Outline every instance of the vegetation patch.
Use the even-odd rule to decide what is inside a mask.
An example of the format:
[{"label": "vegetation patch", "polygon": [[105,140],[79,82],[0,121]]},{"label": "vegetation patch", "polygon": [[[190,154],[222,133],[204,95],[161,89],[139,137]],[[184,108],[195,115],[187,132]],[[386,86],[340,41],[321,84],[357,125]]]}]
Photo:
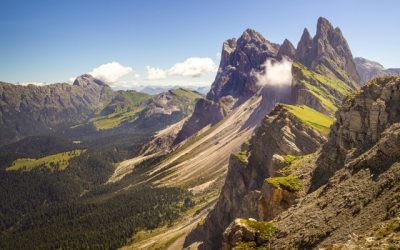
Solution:
[{"label": "vegetation patch", "polygon": [[350,86],[343,81],[339,79],[328,69],[324,66],[319,67],[319,72],[324,73],[322,74],[318,73],[310,70],[305,66],[299,63],[294,63],[293,66],[300,74],[300,81],[310,93],[320,100],[321,104],[329,111],[333,113],[337,110],[337,106],[341,104],[341,97],[344,97],[350,94],[354,91]]},{"label": "vegetation patch", "polygon": [[295,161],[301,158],[298,156],[288,155],[284,155],[283,158],[284,158],[284,162],[287,164],[291,164]]},{"label": "vegetation patch", "polygon": [[139,106],[141,107],[137,107],[130,111],[126,112],[118,112],[110,114],[106,116],[99,116],[91,120],[96,128],[98,130],[102,130],[111,129],[117,127],[123,122],[128,120],[132,120],[136,119],[138,115],[144,108],[144,106]]},{"label": "vegetation patch", "polygon": [[320,133],[325,136],[329,133],[330,127],[333,123],[334,119],[311,108],[307,106],[301,105],[303,106],[296,106],[284,104],[282,105],[290,112],[303,122],[303,123],[316,130]]},{"label": "vegetation patch", "polygon": [[271,222],[259,221],[244,219],[240,219],[240,223],[244,224],[245,226],[253,230],[262,241],[266,241],[277,233],[278,229]]},{"label": "vegetation patch", "polygon": [[279,173],[284,174],[282,175],[287,176],[289,175],[293,172],[294,168],[295,168],[300,165],[300,161],[302,158],[302,156],[284,155],[286,156],[283,156],[286,166],[280,170],[279,169]]},{"label": "vegetation patch", "polygon": [[270,177],[265,180],[265,182],[269,184],[278,189],[282,189],[282,188],[286,190],[295,192],[296,191],[300,190],[301,186],[301,183],[299,179],[292,174],[288,174],[290,175],[279,177]]},{"label": "vegetation patch", "polygon": [[241,151],[235,154],[233,154],[237,159],[245,165],[249,164],[248,163],[248,152],[246,151]]},{"label": "vegetation patch", "polygon": [[43,168],[48,169],[52,171],[57,170],[61,171],[67,168],[71,159],[76,157],[80,155],[85,150],[71,150],[73,151],[64,152],[56,154],[50,155],[40,158],[34,159],[28,158],[24,158],[18,159],[13,162],[11,166],[7,167],[6,170],[14,171],[19,170],[29,171],[34,169]]},{"label": "vegetation patch", "polygon": [[400,234],[400,219],[393,219],[386,223],[385,225],[381,227],[376,231],[375,235],[377,239],[382,239],[393,233],[395,233]]}]

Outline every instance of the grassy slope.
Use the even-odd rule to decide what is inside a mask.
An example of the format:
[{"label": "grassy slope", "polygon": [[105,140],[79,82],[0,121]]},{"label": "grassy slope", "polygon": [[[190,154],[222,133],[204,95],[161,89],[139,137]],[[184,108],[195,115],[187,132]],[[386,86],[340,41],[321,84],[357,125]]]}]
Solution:
[{"label": "grassy slope", "polygon": [[333,75],[328,73],[323,75],[309,70],[303,65],[299,63],[294,63],[293,66],[301,75],[300,82],[306,87],[308,91],[321,101],[322,105],[333,114],[337,110],[337,106],[342,102],[332,94],[334,92],[344,97],[352,93],[353,90],[344,82],[340,80]]},{"label": "grassy slope", "polygon": [[195,103],[199,98],[203,98],[204,96],[197,92],[181,88],[176,88],[178,89],[173,89],[169,91],[176,99],[176,103],[183,111],[186,115],[188,115],[193,112]]},{"label": "grassy slope", "polygon": [[135,118],[144,108],[142,102],[152,97],[145,93],[133,91],[119,91],[118,93],[103,109],[98,112],[97,116],[90,120],[96,128],[97,130],[101,130],[114,128],[118,126],[123,122],[127,120],[131,120]]},{"label": "grassy slope", "polygon": [[288,105],[284,104],[283,106],[290,112],[293,114],[303,122],[307,125],[324,135],[328,135],[330,127],[334,121],[334,119],[311,108],[307,106],[301,105],[303,106],[298,106]]},{"label": "grassy slope", "polygon": [[40,167],[44,167],[51,170],[63,170],[68,167],[69,160],[80,155],[84,150],[71,150],[73,151],[64,152],[56,154],[50,155],[37,159],[23,158],[15,160],[6,170],[25,170],[29,171]]},{"label": "grassy slope", "polygon": [[[126,121],[134,121],[142,111],[146,109],[146,104],[143,102],[153,97],[144,93],[133,91],[120,91],[117,96],[95,117],[91,121],[97,130],[102,130],[111,129],[117,127]],[[187,116],[193,111],[195,101],[203,96],[196,92],[180,88],[168,91],[174,99],[173,101]]]}]

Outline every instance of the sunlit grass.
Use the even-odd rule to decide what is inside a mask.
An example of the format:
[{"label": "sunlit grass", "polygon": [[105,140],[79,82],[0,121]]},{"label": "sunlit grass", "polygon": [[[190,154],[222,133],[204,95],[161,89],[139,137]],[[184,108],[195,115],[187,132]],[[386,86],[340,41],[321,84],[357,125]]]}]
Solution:
[{"label": "sunlit grass", "polygon": [[64,152],[56,154],[50,155],[40,158],[36,159],[24,158],[18,159],[13,162],[11,166],[7,167],[6,170],[13,171],[21,170],[28,171],[39,168],[46,168],[52,170],[57,170],[61,171],[67,168],[69,163],[69,160],[80,155],[85,150],[71,150],[73,151]]}]

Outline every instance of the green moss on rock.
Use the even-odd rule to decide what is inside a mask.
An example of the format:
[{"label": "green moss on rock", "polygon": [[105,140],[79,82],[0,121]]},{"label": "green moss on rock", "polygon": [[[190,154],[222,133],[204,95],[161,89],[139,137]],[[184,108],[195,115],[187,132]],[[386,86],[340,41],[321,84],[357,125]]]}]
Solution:
[{"label": "green moss on rock", "polygon": [[269,222],[252,220],[245,219],[241,219],[240,222],[241,223],[256,233],[256,234],[262,241],[266,241],[277,233],[278,229],[275,227],[273,223]]},{"label": "green moss on rock", "polygon": [[292,174],[288,174],[290,175],[279,177],[270,177],[265,180],[265,182],[269,184],[278,189],[282,189],[282,188],[289,191],[296,191],[300,190],[301,186],[301,183],[299,179],[293,175]]},{"label": "green moss on rock", "polygon": [[233,154],[237,159],[245,165],[249,164],[248,163],[248,152],[246,151],[241,151],[235,154]]}]

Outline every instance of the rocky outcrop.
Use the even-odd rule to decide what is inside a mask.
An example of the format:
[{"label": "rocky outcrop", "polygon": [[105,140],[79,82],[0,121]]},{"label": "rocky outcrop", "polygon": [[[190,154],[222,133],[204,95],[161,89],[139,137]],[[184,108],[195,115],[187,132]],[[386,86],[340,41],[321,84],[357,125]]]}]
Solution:
[{"label": "rocky outcrop", "polygon": [[351,51],[346,40],[343,36],[341,30],[338,28],[334,28],[327,19],[320,17],[317,24],[317,31],[312,41],[311,47],[309,47],[309,35],[307,30],[304,31],[302,38],[299,43],[296,56],[299,61],[311,69],[322,74],[330,73],[353,87],[357,87],[360,80],[353,58]]},{"label": "rocky outcrop", "polygon": [[[215,207],[207,217],[205,223],[192,232],[185,241],[187,245],[195,241],[204,241],[203,249],[215,249],[221,245],[223,231],[235,218],[239,217],[261,219],[270,218],[281,211],[280,206],[285,207],[285,199],[294,200],[295,195],[291,191],[287,192],[277,188],[275,193],[274,189],[268,189],[268,184],[264,182],[267,177],[273,177],[279,175],[278,171],[284,167],[285,163],[281,160],[283,155],[300,155],[316,151],[325,140],[320,134],[304,124],[293,115],[281,106],[279,104],[270,115],[265,118],[261,125],[256,131],[252,139],[248,148],[242,148],[243,152],[232,155],[229,164],[227,177],[219,199]],[[276,203],[268,202],[275,199]],[[274,208],[274,212],[270,211]]]},{"label": "rocky outcrop", "polygon": [[[319,154],[311,155],[311,173],[313,173],[310,184],[312,188],[304,196],[299,198],[297,203],[274,217],[272,221],[267,222],[275,231],[261,242],[254,239],[251,235],[236,241],[229,241],[231,235],[240,235],[240,228],[236,231],[231,229],[237,227],[232,224],[226,232],[225,243],[230,248],[243,245],[273,249],[314,249],[351,246],[378,246],[383,243],[389,247],[397,245],[389,239],[397,239],[396,235],[399,230],[397,219],[400,215],[400,124],[399,107],[400,81],[399,77],[382,77],[371,81],[356,94],[345,101],[342,108],[337,112],[337,120],[332,127],[329,139]],[[332,162],[331,154],[335,155],[337,160]],[[360,236],[370,235],[367,240]],[[329,172],[329,178],[323,174]]]},{"label": "rocky outcrop", "polygon": [[345,100],[340,110],[336,114],[336,118],[337,122],[333,125],[329,137],[329,142],[324,147],[321,159],[314,173],[312,187],[312,189],[316,189],[323,184],[339,169],[349,162],[363,153],[378,141],[382,135],[382,132],[394,123],[400,122],[400,77],[396,76],[388,76],[374,79],[364,86],[358,94]]},{"label": "rocky outcrop", "polygon": [[391,75],[396,75],[400,74],[400,69],[396,68],[385,69],[382,65],[377,62],[372,61],[364,58],[358,57],[357,56],[354,60],[356,65],[357,70],[360,76],[360,84],[363,85],[368,81],[378,76]]},{"label": "rocky outcrop", "polygon": [[[238,40],[234,39],[230,39],[224,42],[221,55],[221,60],[218,72],[209,92],[206,99],[202,99],[197,103],[192,116],[184,125],[182,129],[179,133],[174,143],[176,145],[208,125],[213,125],[220,121],[233,109],[258,92],[261,87],[257,83],[257,78],[253,73],[265,70],[263,66],[267,58],[277,58],[279,45],[270,42],[257,32],[251,29],[247,29]],[[286,46],[289,46],[287,41]]]},{"label": "rocky outcrop", "polygon": [[174,141],[174,145],[175,145],[183,141],[193,135],[197,132],[203,128],[208,125],[214,125],[225,117],[226,112],[220,104],[206,99],[201,99],[197,101],[193,114],[186,123],[185,123],[180,131],[177,135]]},{"label": "rocky outcrop", "polygon": [[303,33],[299,42],[298,43],[296,51],[295,58],[298,61],[303,61],[306,56],[309,52],[312,47],[313,41],[311,36],[307,28],[306,27],[303,31]]},{"label": "rocky outcrop", "polygon": [[43,86],[30,85],[24,86],[4,83],[0,83],[0,144],[5,144],[23,138],[27,136],[48,133],[62,127],[67,127],[84,121],[98,109],[102,102],[113,95],[111,88],[101,81],[96,79],[89,75],[82,75],[76,79],[72,85],[64,83],[60,83]]},{"label": "rocky outcrop", "polygon": [[296,50],[292,43],[287,39],[286,38],[280,47],[277,55],[279,56],[277,57],[281,57],[285,56],[293,60],[295,59],[296,51]]},{"label": "rocky outcrop", "polygon": [[208,100],[218,101],[221,97],[230,95],[236,98],[247,98],[258,91],[257,80],[251,73],[253,70],[261,71],[263,65],[267,58],[276,58],[279,49],[279,45],[272,43],[264,38],[261,34],[251,29],[247,29],[238,40],[232,39],[225,41],[222,49],[220,66],[216,77],[207,96]]}]

